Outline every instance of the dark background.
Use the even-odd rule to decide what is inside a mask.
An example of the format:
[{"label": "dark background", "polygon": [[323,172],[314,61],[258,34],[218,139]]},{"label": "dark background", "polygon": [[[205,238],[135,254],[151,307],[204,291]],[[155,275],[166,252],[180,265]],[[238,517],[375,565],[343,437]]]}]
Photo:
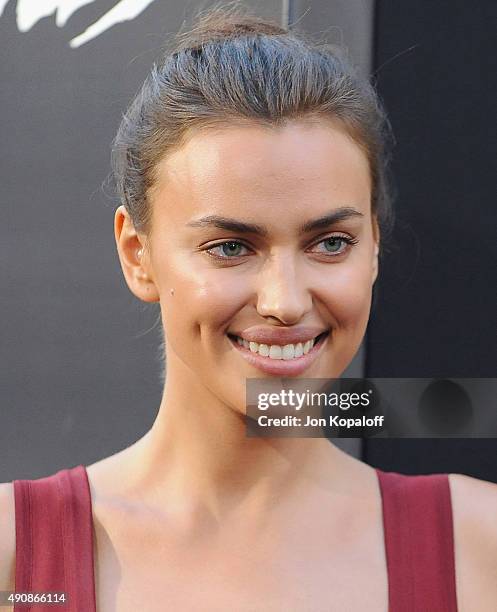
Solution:
[{"label": "dark background", "polygon": [[[389,2],[382,0],[376,3],[374,35],[374,73],[397,140],[392,167],[399,193],[396,205],[397,224],[390,251],[383,264],[375,308],[368,330],[365,375],[373,377],[497,377],[496,341],[497,337],[497,210],[495,194],[496,156],[495,102],[497,98],[495,26],[497,19],[497,3],[490,1],[466,2],[462,0]],[[364,441],[363,458],[374,466],[405,473],[460,472],[497,482],[497,441],[492,439],[436,439],[420,440],[385,439]]]},{"label": "dark background", "polygon": [[[8,1],[0,18],[1,205],[0,242],[0,481],[40,477],[80,463],[89,464],[131,444],[151,427],[161,399],[158,321],[159,305],[142,303],[130,293],[123,278],[114,243],[113,218],[117,202],[108,181],[110,146],[124,111],[166,42],[183,26],[187,27],[196,10],[211,2],[155,0],[133,20],[119,23],[76,49],[68,43],[119,2],[98,0],[76,11],[62,28],[57,26],[53,15],[38,20],[29,31],[20,32],[16,20],[16,0]],[[392,167],[397,186],[397,226],[381,267],[367,340],[348,372],[349,376],[394,377],[495,377],[496,280],[495,131],[495,50],[489,39],[496,5],[494,1],[456,2],[346,0],[292,1],[246,1],[259,13],[330,42],[343,42],[364,75],[374,74],[397,139]],[[369,440],[363,444],[353,439],[337,441],[342,447],[380,468],[408,473],[459,472],[497,481],[496,440]]]}]

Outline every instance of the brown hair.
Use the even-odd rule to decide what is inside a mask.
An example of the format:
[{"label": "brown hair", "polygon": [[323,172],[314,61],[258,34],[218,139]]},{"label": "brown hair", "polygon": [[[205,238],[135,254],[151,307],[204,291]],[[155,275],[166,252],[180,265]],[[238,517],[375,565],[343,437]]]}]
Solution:
[{"label": "brown hair", "polygon": [[147,197],[155,182],[155,172],[158,162],[185,143],[186,139],[198,130],[221,125],[239,125],[242,120],[271,128],[280,126],[292,119],[338,120],[367,156],[372,178],[372,213],[378,220],[383,241],[391,229],[393,219],[387,167],[389,158],[390,126],[375,89],[367,80],[358,76],[342,49],[334,45],[314,42],[269,20],[249,14],[248,9],[230,4],[215,6],[203,14],[197,14],[197,20],[189,31],[177,35],[170,50],[153,66],[142,87],[125,114],[113,143],[112,166],[119,198],[129,213],[136,230],[148,237],[151,229],[151,209]]}]

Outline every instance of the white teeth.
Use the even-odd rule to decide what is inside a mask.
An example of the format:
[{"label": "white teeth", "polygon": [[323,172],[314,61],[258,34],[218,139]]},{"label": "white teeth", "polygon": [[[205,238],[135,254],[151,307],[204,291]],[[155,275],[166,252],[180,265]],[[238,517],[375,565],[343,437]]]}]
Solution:
[{"label": "white teeth", "polygon": [[285,360],[293,359],[295,355],[295,348],[293,344],[288,344],[283,347],[282,352],[282,358]]},{"label": "white teeth", "polygon": [[269,345],[246,340],[236,336],[237,343],[254,353],[258,353],[259,355],[273,359],[278,359],[289,360],[300,357],[304,354],[307,354],[314,344],[315,339],[312,339],[304,343],[288,344],[283,346],[277,345]]},{"label": "white teeth", "polygon": [[270,347],[266,344],[260,344],[259,347],[258,351],[261,356],[265,356],[265,357],[269,356],[270,351]]}]

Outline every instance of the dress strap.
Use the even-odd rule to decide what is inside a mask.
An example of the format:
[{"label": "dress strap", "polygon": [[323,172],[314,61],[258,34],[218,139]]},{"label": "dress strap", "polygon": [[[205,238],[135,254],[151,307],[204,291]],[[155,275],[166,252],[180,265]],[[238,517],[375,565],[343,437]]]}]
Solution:
[{"label": "dress strap", "polygon": [[377,469],[383,505],[383,517],[389,588],[389,611],[416,612],[430,610],[457,612],[452,512],[450,488],[447,474],[440,474],[409,476],[393,472],[387,472]]},{"label": "dress strap", "polygon": [[15,605],[14,612],[52,612],[56,609],[62,612],[96,612],[93,551],[93,525],[90,489],[85,466],[79,465],[73,468],[64,469],[50,476],[33,480],[14,480],[16,536],[15,592],[25,591],[42,593],[63,591],[66,595],[66,605]]}]

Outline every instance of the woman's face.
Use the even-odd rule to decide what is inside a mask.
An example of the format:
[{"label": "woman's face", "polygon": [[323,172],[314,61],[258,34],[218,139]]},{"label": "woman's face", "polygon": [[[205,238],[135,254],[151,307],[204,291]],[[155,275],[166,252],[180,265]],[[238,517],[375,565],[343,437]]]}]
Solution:
[{"label": "woman's face", "polygon": [[[151,201],[153,213],[149,255],[142,261],[151,280],[146,301],[160,300],[166,343],[168,379],[180,368],[182,378],[190,376],[240,412],[245,410],[245,378],[254,377],[339,378],[358,349],[366,329],[377,268],[376,235],[370,209],[371,191],[369,167],[364,153],[338,126],[327,123],[292,122],[274,131],[253,124],[197,133],[185,146],[160,163]],[[307,353],[305,341],[327,332],[326,336]],[[242,346],[232,336],[244,337],[256,344]],[[133,292],[144,300],[144,291],[128,281]]]}]

